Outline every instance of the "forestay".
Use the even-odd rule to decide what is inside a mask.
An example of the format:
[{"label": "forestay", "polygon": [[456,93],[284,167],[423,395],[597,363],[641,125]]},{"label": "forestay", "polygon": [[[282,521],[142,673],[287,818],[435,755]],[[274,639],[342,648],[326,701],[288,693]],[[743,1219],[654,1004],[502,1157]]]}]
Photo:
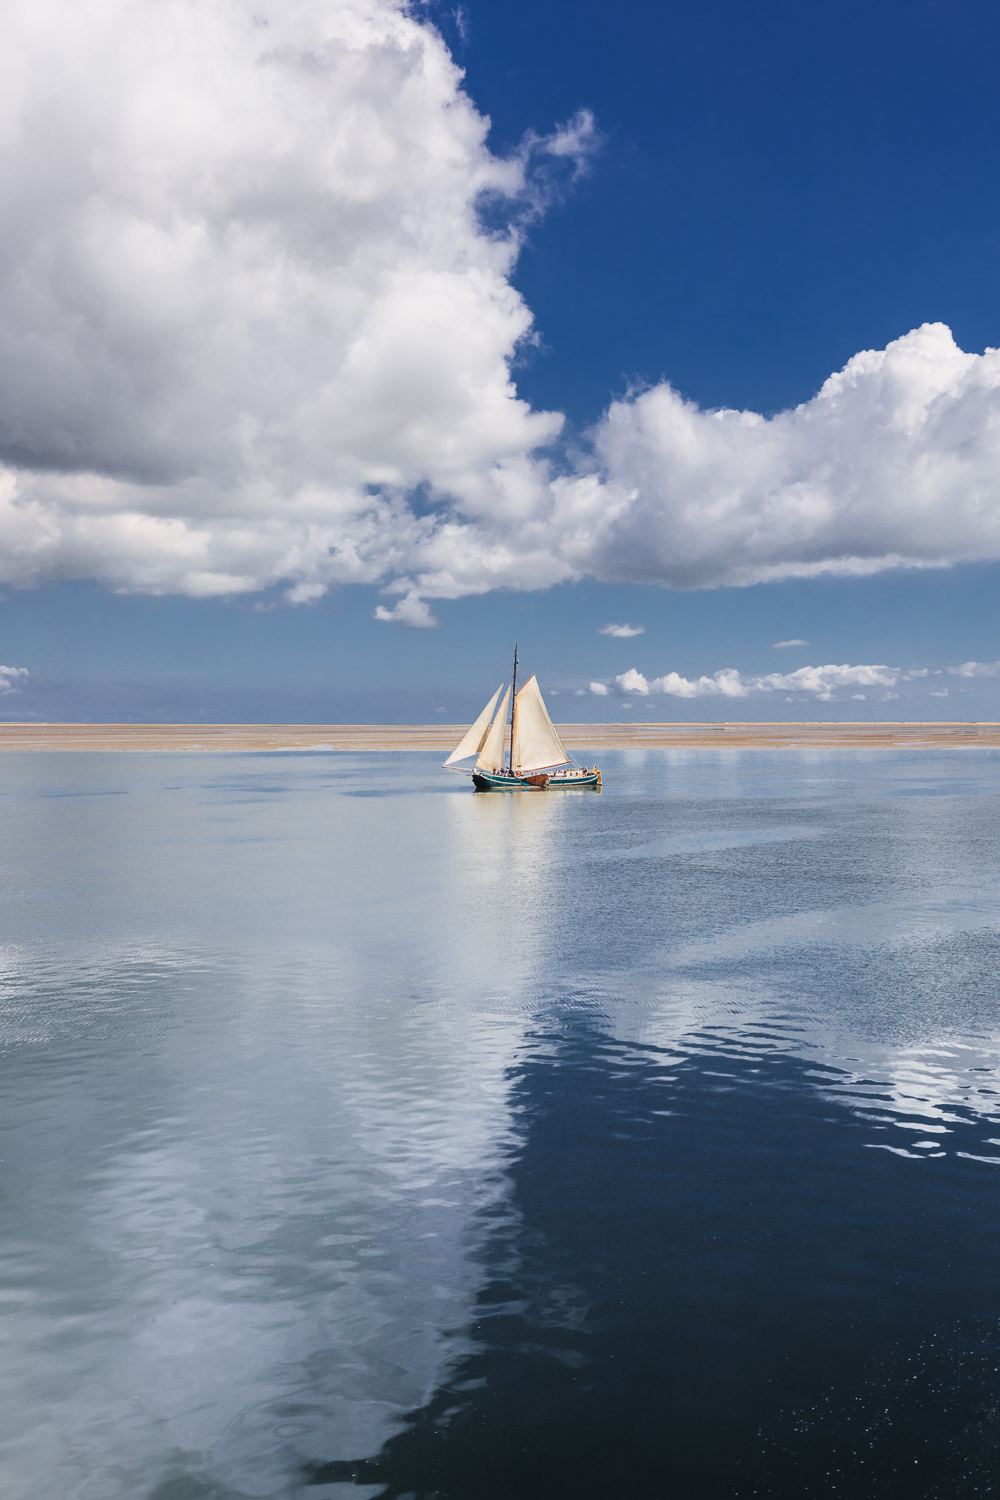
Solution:
[{"label": "forestay", "polygon": [[478,769],[491,771],[503,767],[507,709],[510,697],[510,688],[508,687],[501,706],[483,743],[482,750],[475,764]]},{"label": "forestay", "polygon": [[515,773],[527,773],[568,764],[570,760],[563,747],[543,701],[535,675],[517,693],[515,710],[516,732],[512,760]]},{"label": "forestay", "polygon": [[455,749],[443,764],[447,767],[471,756],[479,754],[484,745],[495,706],[503,687],[502,682],[487,705]]}]

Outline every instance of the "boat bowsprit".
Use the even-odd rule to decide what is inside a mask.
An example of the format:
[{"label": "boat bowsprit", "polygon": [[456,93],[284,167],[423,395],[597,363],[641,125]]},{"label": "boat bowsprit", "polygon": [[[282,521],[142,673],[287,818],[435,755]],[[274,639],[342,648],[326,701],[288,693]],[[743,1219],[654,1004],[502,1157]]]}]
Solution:
[{"label": "boat bowsprit", "polygon": [[517,649],[515,645],[513,680],[505,691],[502,683],[443,766],[450,770],[466,770],[459,762],[477,757],[470,776],[477,791],[500,791],[601,788],[601,774],[596,765],[591,769],[577,765],[566,752],[546,708],[534,675],[518,691],[517,684]]}]

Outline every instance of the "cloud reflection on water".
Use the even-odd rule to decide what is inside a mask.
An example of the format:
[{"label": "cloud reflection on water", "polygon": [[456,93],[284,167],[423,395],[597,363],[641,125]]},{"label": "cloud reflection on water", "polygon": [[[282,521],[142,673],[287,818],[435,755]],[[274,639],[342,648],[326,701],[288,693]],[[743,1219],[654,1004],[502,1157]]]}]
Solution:
[{"label": "cloud reflection on water", "polygon": [[[618,796],[420,796],[422,762],[353,761],[359,791],[377,776],[413,795],[355,799],[332,795],[322,761],[284,760],[264,799],[241,757],[180,782],[175,758],[163,758],[164,789],[141,760],[18,768],[28,792],[12,811],[1,1037],[14,1081],[6,1133],[20,1243],[8,1243],[5,1269],[16,1296],[7,1324],[5,1493],[18,1500],[54,1493],[104,1500],[187,1474],[230,1495],[284,1494],[303,1464],[373,1455],[448,1386],[449,1372],[468,1356],[497,1253],[515,1266],[532,1236],[515,1170],[562,1064],[559,1036],[595,1031],[661,1069],[688,1064],[723,1089],[734,1072],[751,1089],[758,1061],[780,1054],[804,1062],[794,1085],[865,1126],[841,1152],[884,1146],[915,1158],[996,1156],[1000,1007],[995,981],[1000,925],[991,782],[971,761],[888,758],[878,764],[828,756],[824,781],[815,756],[622,756]],[[32,796],[31,775],[66,789],[116,775],[130,795],[79,803]],[[587,1321],[588,1295],[564,1266],[551,1280],[569,1325]],[[534,1094],[519,1086],[530,1063]]]},{"label": "cloud reflection on water", "polygon": [[[38,967],[7,965],[7,992],[44,988],[73,1014],[56,1039],[68,1067],[88,1078],[86,1106],[42,1090],[29,1101],[39,1119],[32,1137],[20,1131],[21,1165],[29,1173],[40,1156],[50,1171],[28,1189],[19,1217],[28,1239],[55,1212],[61,1224],[59,1244],[45,1248],[32,1274],[36,1293],[6,1320],[4,1381],[19,1431],[7,1455],[5,1495],[133,1496],[165,1469],[219,1476],[247,1495],[284,1493],[290,1458],[375,1451],[398,1427],[402,1414],[423,1402],[464,1347],[463,1333],[482,1279],[477,1248],[513,1214],[505,1163],[516,1142],[508,1073],[523,1036],[519,1019],[434,1006],[422,1011],[373,996],[358,1008],[359,978],[314,961],[282,966],[163,955],[88,967],[82,987],[72,975],[80,954],[39,983]],[[139,994],[164,1021],[146,1032],[134,1013]],[[56,1408],[72,1414],[54,1442],[45,1415]],[[53,1178],[51,1163],[62,1152],[70,1176]],[[37,1041],[22,1032],[5,1040],[23,1051]],[[184,992],[197,995],[198,1015],[184,1011]],[[115,1098],[130,1102],[124,1121]]]}]

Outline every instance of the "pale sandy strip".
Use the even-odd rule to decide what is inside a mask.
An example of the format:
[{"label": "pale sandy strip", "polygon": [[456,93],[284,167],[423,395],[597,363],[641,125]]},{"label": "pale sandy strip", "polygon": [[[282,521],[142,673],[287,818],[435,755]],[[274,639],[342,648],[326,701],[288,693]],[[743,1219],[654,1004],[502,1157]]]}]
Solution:
[{"label": "pale sandy strip", "polygon": [[[0,723],[0,750],[19,751],[176,752],[236,752],[290,750],[381,751],[439,751],[446,755],[465,731],[465,725],[68,724]],[[1000,748],[1000,723],[928,722],[907,721],[876,723],[721,723],[564,724],[557,727],[566,745],[585,755],[607,749],[638,748],[748,747],[765,748],[792,747],[877,747],[971,745]]]}]

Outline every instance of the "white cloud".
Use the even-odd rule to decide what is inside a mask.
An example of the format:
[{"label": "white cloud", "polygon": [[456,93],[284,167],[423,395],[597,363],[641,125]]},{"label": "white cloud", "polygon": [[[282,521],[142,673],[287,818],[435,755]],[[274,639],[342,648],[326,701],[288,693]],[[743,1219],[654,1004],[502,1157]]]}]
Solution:
[{"label": "white cloud", "polygon": [[380,621],[395,623],[415,628],[435,628],[440,623],[431,613],[426,603],[412,588],[391,610],[381,605],[377,606],[373,616]]},{"label": "white cloud", "polygon": [[780,649],[794,647],[808,647],[811,643],[807,640],[795,638],[772,643],[772,649]]},{"label": "white cloud", "polygon": [[[50,577],[93,576],[119,588],[201,595],[247,592],[285,580],[293,603],[315,598],[329,583],[403,578],[416,562],[437,576],[436,594],[551,583],[571,570],[543,545],[533,551],[518,534],[544,503],[547,468],[534,454],[560,432],[562,415],[532,411],[510,382],[510,360],[531,332],[531,313],[509,281],[524,224],[558,191],[558,174],[579,172],[597,137],[586,112],[546,139],[531,134],[510,159],[493,157],[484,145],[489,123],[475,110],[439,34],[392,0],[343,0],[269,8],[246,0],[188,1],[14,0],[4,9],[0,61],[0,462],[0,578],[20,584]],[[406,601],[381,617],[428,624]],[[432,513],[417,514],[405,496],[424,485]],[[478,213],[485,202],[499,228],[486,229]]]},{"label": "white cloud", "polygon": [[860,693],[850,695],[853,701],[866,701],[866,694]]},{"label": "white cloud", "polygon": [[601,532],[601,576],[663,582],[680,587],[738,584],[822,573],[863,574],[894,566],[934,566],[963,559],[1000,557],[1000,351],[964,354],[943,324],[926,324],[878,351],[860,352],[807,403],[769,419],[752,412],[700,410],[665,384],[613,404],[593,434],[604,482],[617,503],[616,515]]},{"label": "white cloud", "polygon": [[615,683],[622,692],[633,692],[648,696],[650,688],[645,677],[634,668],[616,677]]},{"label": "white cloud", "polygon": [[807,666],[788,674],[773,673],[759,676],[745,676],[733,668],[722,669],[711,676],[688,679],[675,672],[650,680],[633,668],[615,678],[616,687],[623,693],[663,694],[684,698],[711,696],[742,698],[756,692],[787,691],[812,693],[822,701],[830,701],[835,689],[851,686],[893,686],[901,675],[898,669],[877,665],[826,665],[818,667]]},{"label": "white cloud", "polygon": [[939,698],[945,698],[949,696],[948,689],[942,690],[932,690],[930,695]]},{"label": "white cloud", "polygon": [[18,684],[28,678],[29,674],[28,669],[6,666],[0,666],[0,695],[15,693],[20,691]]},{"label": "white cloud", "polygon": [[504,160],[486,150],[487,121],[477,111],[439,34],[397,0],[305,0],[271,10],[254,0],[187,1],[8,0],[0,44],[0,583],[92,576],[115,588],[207,596],[285,585],[290,602],[308,602],[335,583],[380,582],[401,598],[376,617],[426,627],[434,621],[426,601],[510,588],[535,589],[584,576],[695,587],[1000,557],[1000,353],[963,354],[943,324],[926,324],[880,351],[860,352],[807,403],[776,416],[697,408],[664,383],[615,402],[592,430],[590,452],[559,470],[560,412],[536,412],[518,396],[510,374],[517,348],[533,338],[531,313],[510,280],[526,225],[585,164],[597,135],[585,111],[548,138],[531,134]]},{"label": "white cloud", "polygon": [[967,678],[994,677],[1000,675],[1000,662],[984,663],[971,661],[947,669],[951,675]]},{"label": "white cloud", "polygon": [[641,625],[634,626],[628,623],[620,624],[609,623],[600,628],[598,633],[604,635],[620,639],[626,639],[635,637],[645,632],[645,627]]},{"label": "white cloud", "polygon": [[601,682],[597,681],[593,681],[588,685],[592,694],[600,696],[606,696],[609,692],[608,686]]}]

